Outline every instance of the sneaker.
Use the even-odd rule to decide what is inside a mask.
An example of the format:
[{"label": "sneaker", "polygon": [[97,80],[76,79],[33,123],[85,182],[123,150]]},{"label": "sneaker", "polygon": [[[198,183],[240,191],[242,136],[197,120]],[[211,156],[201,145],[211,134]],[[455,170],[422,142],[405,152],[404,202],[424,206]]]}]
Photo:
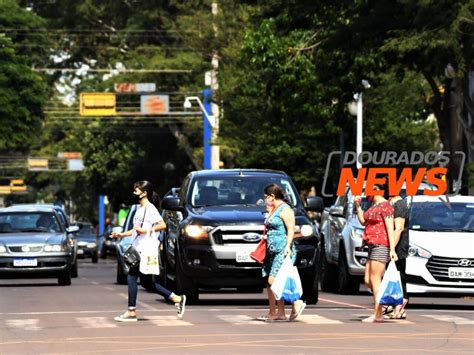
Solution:
[{"label": "sneaker", "polygon": [[119,316],[115,317],[114,318],[115,321],[122,322],[134,322],[138,321],[138,319],[136,315],[131,316],[128,312],[125,312],[125,313]]},{"label": "sneaker", "polygon": [[181,295],[181,301],[177,303],[175,303],[175,306],[177,310],[177,315],[179,319],[183,319],[182,318],[185,312],[186,297],[185,295]]}]

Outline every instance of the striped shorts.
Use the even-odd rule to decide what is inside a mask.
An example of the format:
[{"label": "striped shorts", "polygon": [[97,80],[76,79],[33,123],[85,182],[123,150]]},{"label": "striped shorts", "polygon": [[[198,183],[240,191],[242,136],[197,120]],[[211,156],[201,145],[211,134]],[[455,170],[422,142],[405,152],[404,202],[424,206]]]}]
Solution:
[{"label": "striped shorts", "polygon": [[368,260],[373,260],[378,261],[384,263],[386,263],[390,261],[390,248],[384,245],[369,245],[368,248]]}]

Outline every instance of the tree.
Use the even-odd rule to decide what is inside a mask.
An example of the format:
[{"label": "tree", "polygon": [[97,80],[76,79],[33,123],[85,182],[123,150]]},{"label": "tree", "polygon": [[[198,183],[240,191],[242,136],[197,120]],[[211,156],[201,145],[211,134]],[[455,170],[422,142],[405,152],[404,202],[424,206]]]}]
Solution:
[{"label": "tree", "polygon": [[31,145],[36,139],[44,117],[42,110],[42,106],[46,98],[46,87],[41,77],[32,71],[23,58],[16,53],[15,47],[11,39],[0,33],[0,125],[2,128],[0,131],[0,151],[8,151],[27,152]]}]

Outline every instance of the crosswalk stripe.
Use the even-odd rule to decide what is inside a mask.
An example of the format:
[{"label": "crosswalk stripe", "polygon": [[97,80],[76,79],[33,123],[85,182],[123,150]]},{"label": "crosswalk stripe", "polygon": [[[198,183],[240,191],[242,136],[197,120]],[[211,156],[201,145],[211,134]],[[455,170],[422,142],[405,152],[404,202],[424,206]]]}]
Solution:
[{"label": "crosswalk stripe", "polygon": [[111,319],[104,317],[77,317],[76,320],[81,326],[83,328],[114,328],[118,326],[114,323],[113,324]]},{"label": "crosswalk stripe", "polygon": [[260,325],[265,324],[265,322],[256,320],[254,317],[252,317],[245,315],[217,315],[218,318],[226,322],[230,323],[234,325],[253,325],[257,324]]},{"label": "crosswalk stripe", "polygon": [[39,320],[40,319],[9,319],[5,321],[8,328],[17,329],[28,331],[38,331],[44,328],[38,326]]},{"label": "crosswalk stripe", "polygon": [[472,325],[474,324],[474,320],[469,319],[461,317],[446,315],[423,315],[423,317],[426,317],[445,322],[452,322],[458,325]]},{"label": "crosswalk stripe", "polygon": [[148,320],[152,323],[157,326],[190,326],[194,325],[194,324],[184,320],[177,319],[177,317],[175,316],[147,316],[144,318]]},{"label": "crosswalk stripe", "polygon": [[297,321],[303,322],[309,324],[344,324],[341,321],[328,318],[318,315],[314,314],[308,315],[303,315],[305,314],[301,315],[297,318]]},{"label": "crosswalk stripe", "polygon": [[[403,324],[416,324],[415,322],[407,320],[408,319],[383,319],[387,322],[394,323],[402,323],[403,321]],[[366,314],[355,314],[354,316],[361,318],[359,319],[361,320],[368,317],[370,315]]]}]

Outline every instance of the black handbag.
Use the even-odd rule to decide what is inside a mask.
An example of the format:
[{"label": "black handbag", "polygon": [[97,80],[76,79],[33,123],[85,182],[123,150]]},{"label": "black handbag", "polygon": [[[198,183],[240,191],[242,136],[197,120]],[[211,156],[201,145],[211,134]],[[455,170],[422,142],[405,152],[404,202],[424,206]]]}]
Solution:
[{"label": "black handbag", "polygon": [[[129,268],[134,268],[140,265],[140,254],[138,250],[131,244],[128,248],[124,253],[123,257],[125,262]],[[145,209],[143,219],[143,220],[140,227],[143,227],[144,219],[145,221],[146,211],[146,207]]]},{"label": "black handbag", "polygon": [[131,245],[130,245],[123,255],[124,261],[130,268],[134,268],[138,266],[140,263],[140,254],[136,248]]}]

